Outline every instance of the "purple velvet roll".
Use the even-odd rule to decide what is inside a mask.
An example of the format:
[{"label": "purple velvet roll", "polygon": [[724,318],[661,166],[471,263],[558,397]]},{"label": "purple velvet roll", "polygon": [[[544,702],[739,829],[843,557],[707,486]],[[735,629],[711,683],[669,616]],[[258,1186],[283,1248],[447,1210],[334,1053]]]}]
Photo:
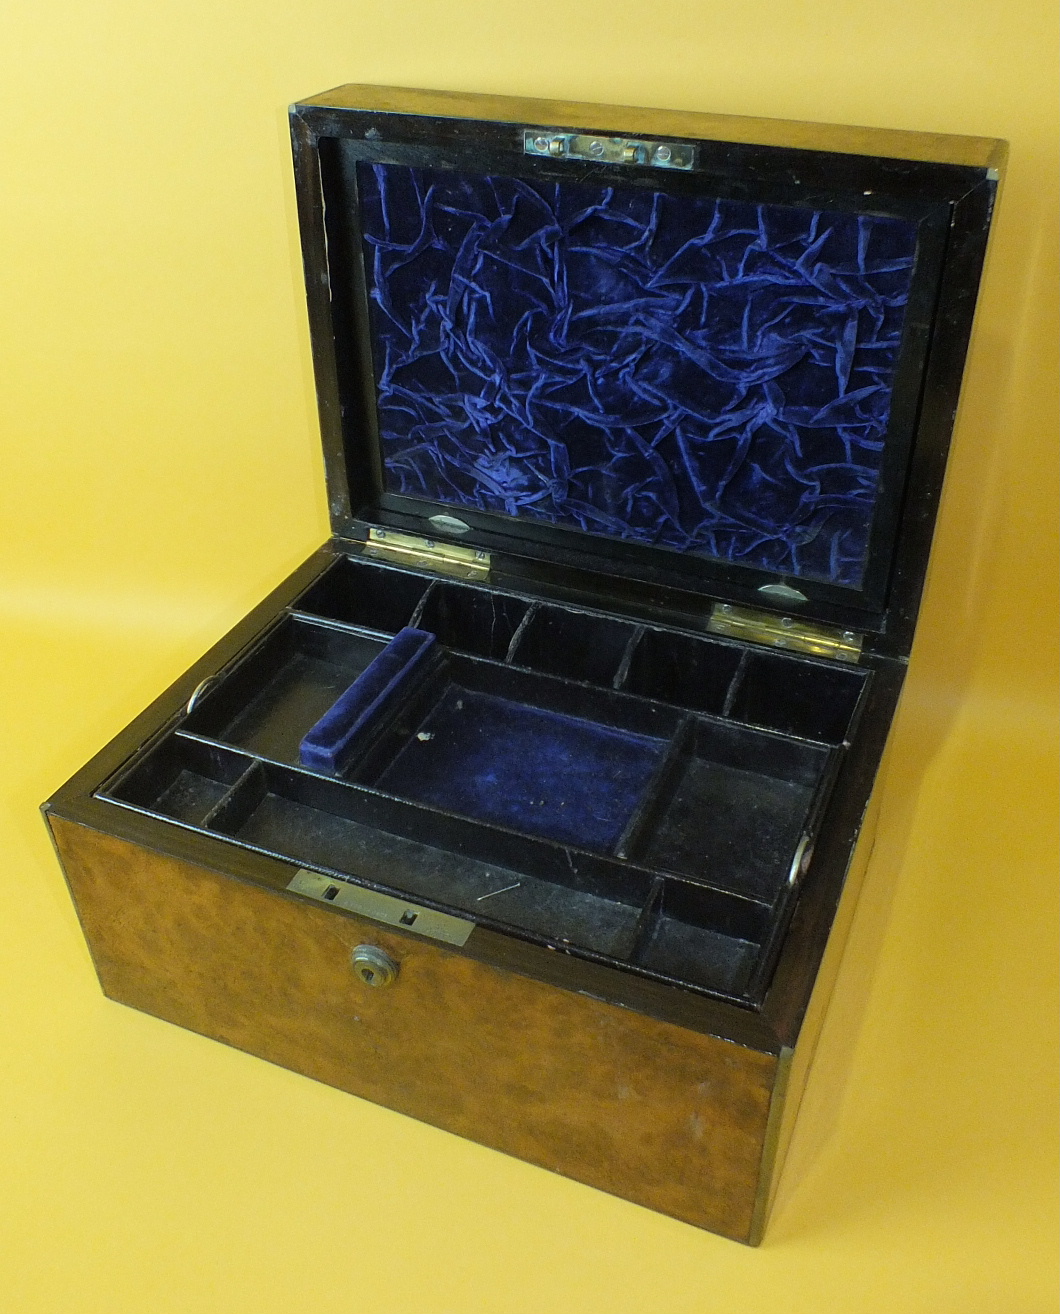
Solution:
[{"label": "purple velvet roll", "polygon": [[305,767],[334,774],[341,770],[358,738],[393,699],[407,688],[416,675],[423,672],[438,643],[433,633],[404,627],[307,733],[300,744],[299,759]]}]

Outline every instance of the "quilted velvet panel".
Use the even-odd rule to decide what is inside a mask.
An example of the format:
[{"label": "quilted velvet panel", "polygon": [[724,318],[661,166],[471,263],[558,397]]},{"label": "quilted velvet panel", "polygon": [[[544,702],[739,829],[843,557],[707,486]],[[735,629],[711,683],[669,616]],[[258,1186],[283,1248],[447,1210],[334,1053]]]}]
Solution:
[{"label": "quilted velvet panel", "polygon": [[672,195],[649,190],[483,176],[402,166],[361,164],[358,173],[385,485],[388,492],[573,528],[856,589],[863,577],[917,237],[915,224],[898,218]]}]

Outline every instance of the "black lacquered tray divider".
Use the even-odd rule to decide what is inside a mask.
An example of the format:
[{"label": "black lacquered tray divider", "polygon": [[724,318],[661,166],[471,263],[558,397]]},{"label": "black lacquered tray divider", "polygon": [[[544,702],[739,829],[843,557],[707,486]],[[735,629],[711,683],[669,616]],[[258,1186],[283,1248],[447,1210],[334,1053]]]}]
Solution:
[{"label": "black lacquered tray divider", "polygon": [[614,849],[619,858],[630,858],[639,853],[665,802],[671,795],[687,742],[694,729],[693,717],[684,714],[677,724],[664,754],[660,759],[639,803],[632,813]]},{"label": "black lacquered tray divider", "polygon": [[[668,979],[736,995],[760,983],[791,902],[786,857],[816,824],[841,745],[857,706],[865,675],[552,603],[344,559],[318,580],[268,635],[212,688],[179,728],[105,791],[117,801],[294,861],[395,888],[408,896]],[[533,833],[503,817],[468,815],[447,798],[418,797],[444,699],[460,708],[462,690],[488,708],[503,704],[531,717],[539,704],[552,716],[648,739],[654,755],[617,832],[594,845],[579,842],[580,834]],[[341,779],[299,765],[300,738],[404,625],[433,632],[446,652],[445,666],[374,729]],[[753,828],[764,805],[772,831],[763,839]]]},{"label": "black lacquered tray divider", "polygon": [[847,737],[864,682],[865,671],[766,651],[756,652],[726,640],[640,624],[581,609],[499,593],[486,587],[424,578],[399,570],[344,558],[300,600],[294,612],[320,622],[332,621],[390,637],[406,624],[431,630],[444,646],[577,681],[618,688],[628,693],[826,743],[840,744]]},{"label": "black lacquered tray divider", "polygon": [[420,577],[400,570],[344,558],[299,600],[296,614],[392,636],[406,624],[432,631],[443,646],[579,681],[612,687],[641,696],[836,745],[845,738],[864,682],[864,671],[770,652],[755,652],[730,641],[631,622],[587,610],[503,594],[485,587]]},{"label": "black lacquered tray divider", "polygon": [[[636,962],[636,949],[664,883],[649,870],[604,856],[577,852],[546,840],[506,831],[298,768],[253,759],[234,750],[178,730],[133,771],[108,788],[112,799],[157,814],[168,775],[202,766],[207,757],[222,793],[209,811],[165,810],[171,819],[234,839],[245,846],[342,875],[349,874],[351,859],[359,878],[432,906],[470,913],[486,925],[517,927],[544,941],[572,944],[594,959]],[[725,916],[749,956],[767,928],[769,910],[756,901],[724,894]],[[701,965],[698,984],[724,986],[707,962]]]},{"label": "black lacquered tray divider", "polygon": [[257,759],[215,742],[190,738],[179,733],[166,738],[146,756],[135,760],[132,769],[127,769],[105,787],[108,796],[137,808],[198,828],[206,828],[231,795],[257,766]]}]

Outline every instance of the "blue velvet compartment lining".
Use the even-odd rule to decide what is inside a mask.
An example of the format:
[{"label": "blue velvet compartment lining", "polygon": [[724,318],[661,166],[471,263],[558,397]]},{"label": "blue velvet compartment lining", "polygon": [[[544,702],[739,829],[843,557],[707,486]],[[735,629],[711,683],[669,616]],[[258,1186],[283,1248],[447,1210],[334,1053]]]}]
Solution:
[{"label": "blue velvet compartment lining", "polygon": [[354,682],[304,736],[299,747],[299,760],[303,766],[333,774],[342,770],[358,739],[399,693],[407,692],[411,682],[424,671],[429,658],[437,647],[436,635],[425,631],[405,627],[374,659]]},{"label": "blue velvet compartment lining", "polygon": [[[483,821],[497,823],[524,832],[607,852],[614,846],[648,783],[667,742],[662,739],[624,731],[449,684],[415,736],[407,741],[375,783],[385,791]],[[435,634],[405,627],[303,737],[298,755],[302,766],[331,774],[344,770],[370,726],[427,672],[430,657],[439,651]]]},{"label": "blue velvet compartment lining", "polygon": [[639,189],[559,184],[397,166],[360,164],[358,171],[386,490],[481,511],[496,512],[856,588],[862,581],[916,244],[916,224],[889,217],[679,196]]},{"label": "blue velvet compartment lining", "polygon": [[376,783],[379,788],[416,801],[529,834],[604,852],[612,850],[645,790],[667,742],[451,685],[424,723],[418,735],[410,739]]}]

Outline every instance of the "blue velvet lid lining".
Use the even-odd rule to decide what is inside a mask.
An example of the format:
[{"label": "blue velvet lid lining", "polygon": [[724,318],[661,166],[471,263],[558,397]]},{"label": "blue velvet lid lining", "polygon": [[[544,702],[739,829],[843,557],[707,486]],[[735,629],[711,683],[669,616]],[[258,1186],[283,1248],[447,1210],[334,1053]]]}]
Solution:
[{"label": "blue velvet lid lining", "polygon": [[468,509],[507,515],[857,589],[863,581],[917,237],[915,222],[889,216],[796,208],[569,182],[557,183],[393,165],[358,165],[385,491]]}]

